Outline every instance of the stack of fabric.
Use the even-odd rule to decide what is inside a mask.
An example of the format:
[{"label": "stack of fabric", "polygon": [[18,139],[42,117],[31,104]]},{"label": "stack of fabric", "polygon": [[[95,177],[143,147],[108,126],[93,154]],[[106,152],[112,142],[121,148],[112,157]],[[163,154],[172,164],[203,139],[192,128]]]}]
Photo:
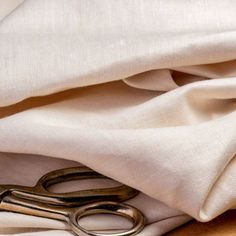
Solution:
[{"label": "stack of fabric", "polygon": [[[236,162],[234,157],[236,153],[236,3],[232,0],[165,1],[145,0],[129,1],[123,0],[1,0],[0,6],[0,184],[10,183],[31,185],[43,174],[56,168],[80,165],[85,165],[102,174],[136,189],[142,193],[127,202],[142,211],[147,219],[146,228],[137,235],[144,236],[161,235],[193,218],[202,221],[209,221],[227,210],[236,207]],[[72,235],[64,223],[52,220],[1,211],[0,216],[0,234],[51,235]],[[123,228],[127,223],[120,219],[113,220],[105,217],[103,221],[93,218],[83,223],[87,227],[96,227],[100,224],[111,224]],[[84,185],[97,185],[96,180],[92,180]],[[110,185],[104,182],[104,186]]]}]

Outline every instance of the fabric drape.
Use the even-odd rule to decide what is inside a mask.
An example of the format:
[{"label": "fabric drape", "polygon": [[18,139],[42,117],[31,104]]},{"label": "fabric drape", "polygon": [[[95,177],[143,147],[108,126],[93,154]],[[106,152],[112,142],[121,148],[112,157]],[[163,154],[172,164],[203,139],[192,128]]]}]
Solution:
[{"label": "fabric drape", "polygon": [[[20,183],[28,185],[33,184],[40,175],[52,169],[76,165],[85,165],[115,180],[140,190],[140,195],[128,202],[144,212],[148,220],[148,224],[139,236],[160,235],[193,218],[202,221],[208,221],[236,205],[235,169],[236,139],[236,2],[232,0],[167,1],[137,0],[105,0],[101,1],[91,0],[2,0],[0,4],[0,182]],[[71,235],[65,224],[50,220],[4,212],[0,212],[0,233],[5,235],[10,233],[30,235]],[[84,223],[88,227],[109,223],[108,219],[100,220],[92,219]],[[123,227],[127,224],[122,220],[114,219],[111,223]],[[86,184],[98,184],[92,181]]]}]

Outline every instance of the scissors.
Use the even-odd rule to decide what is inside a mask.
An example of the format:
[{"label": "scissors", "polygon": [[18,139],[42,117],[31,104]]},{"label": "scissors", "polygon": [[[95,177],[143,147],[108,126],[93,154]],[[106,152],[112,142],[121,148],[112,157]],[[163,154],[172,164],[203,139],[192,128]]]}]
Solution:
[{"label": "scissors", "polygon": [[[121,202],[132,198],[138,194],[138,191],[126,185],[122,185],[110,188],[92,189],[63,193],[54,193],[49,191],[48,187],[55,184],[68,181],[75,180],[98,178],[108,178],[86,167],[73,167],[53,171],[46,174],[39,179],[36,185],[32,187],[17,185],[0,185],[0,210],[42,217],[67,222],[71,230],[75,235],[84,236],[130,236],[139,233],[143,228],[145,224],[145,218],[139,210],[129,205],[122,203]],[[103,233],[85,229],[79,224],[79,220],[83,217],[101,213],[118,215],[126,218],[133,223],[132,228],[126,230],[121,232]]]}]

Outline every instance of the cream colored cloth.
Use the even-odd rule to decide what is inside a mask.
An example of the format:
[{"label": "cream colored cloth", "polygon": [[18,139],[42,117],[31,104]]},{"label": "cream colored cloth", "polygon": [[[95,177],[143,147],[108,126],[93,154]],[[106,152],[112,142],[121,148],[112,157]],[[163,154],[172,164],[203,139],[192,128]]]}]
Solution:
[{"label": "cream colored cloth", "polygon": [[[236,2],[232,0],[200,0],[196,1],[156,0],[101,0],[35,0],[17,1],[1,0],[0,5],[0,92],[0,126],[1,178],[2,182],[22,179],[24,183],[30,183],[31,176],[46,172],[47,168],[72,165],[72,160],[137,189],[142,192],[137,200],[133,200],[136,207],[144,211],[150,223],[140,235],[145,236],[159,235],[190,219],[183,212],[201,221],[208,221],[230,208],[236,206],[236,162],[234,157],[236,153],[236,77]],[[32,227],[58,229],[63,231],[46,231],[29,233],[28,235],[70,235],[61,224],[47,220],[1,212],[0,223],[1,227]],[[31,165],[36,165],[39,173],[33,173]],[[91,224],[96,224],[97,220],[90,220]],[[6,154],[10,152],[24,155]],[[22,173],[20,168],[26,168]],[[4,171],[10,171],[10,175]]]}]

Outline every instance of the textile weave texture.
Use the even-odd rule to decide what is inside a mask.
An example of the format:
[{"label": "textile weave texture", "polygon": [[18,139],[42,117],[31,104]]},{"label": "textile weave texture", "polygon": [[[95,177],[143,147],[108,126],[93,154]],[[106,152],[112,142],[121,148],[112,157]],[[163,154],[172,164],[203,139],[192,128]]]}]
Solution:
[{"label": "textile weave texture", "polygon": [[[140,190],[141,194],[128,202],[144,212],[147,219],[147,226],[138,236],[152,236],[161,235],[193,218],[205,222],[236,206],[236,33],[236,1],[232,0],[134,0],[0,0],[0,183],[34,184],[38,177],[50,170],[77,165],[84,165],[115,180]],[[0,235],[15,234],[42,236],[51,235],[72,235],[65,224],[51,220],[5,212],[0,212]],[[97,227],[108,224],[123,227],[128,223],[118,219],[92,218],[83,223],[87,227]],[[96,181],[90,181],[84,185],[97,185]],[[110,183],[99,183],[106,186]]]}]

